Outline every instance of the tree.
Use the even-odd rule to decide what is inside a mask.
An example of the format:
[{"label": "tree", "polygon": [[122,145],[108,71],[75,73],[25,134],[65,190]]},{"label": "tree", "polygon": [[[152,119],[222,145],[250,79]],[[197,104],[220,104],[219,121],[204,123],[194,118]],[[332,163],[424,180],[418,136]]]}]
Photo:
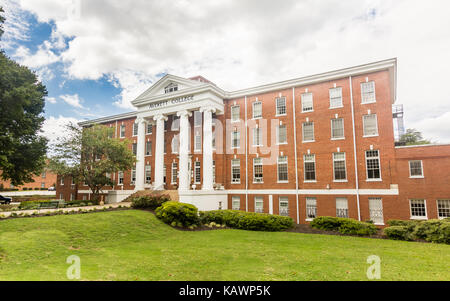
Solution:
[{"label": "tree", "polygon": [[407,129],[406,133],[401,136],[400,138],[400,142],[402,142],[406,144],[407,145],[418,145],[431,144],[431,141],[424,139],[421,132],[416,130],[417,129]]},{"label": "tree", "polygon": [[58,139],[53,148],[54,155],[50,159],[50,169],[54,172],[61,176],[71,176],[76,184],[83,182],[91,189],[94,200],[99,200],[100,193],[103,187],[115,185],[108,174],[131,169],[136,161],[135,157],[129,147],[130,142],[126,140],[113,139],[114,128],[107,127],[102,125],[95,125],[91,127],[82,129],[71,123],[67,125],[67,129],[68,133],[63,137]]},{"label": "tree", "polygon": [[[40,174],[45,164],[45,156],[47,149],[47,139],[38,135],[41,130],[44,119],[42,115],[45,103],[45,97],[47,93],[46,87],[39,81],[35,73],[30,70],[26,67],[18,64],[7,57],[3,51],[0,51],[0,161],[1,179],[6,180],[10,180],[13,185],[18,186],[26,182],[32,182],[33,174]],[[0,14],[0,25],[2,25],[4,19]],[[4,32],[1,28],[0,35]]]},{"label": "tree", "polygon": [[2,15],[2,14],[4,11],[2,7],[0,7],[0,39],[1,37],[2,36],[4,32],[3,28],[3,24],[5,20],[5,19]]}]

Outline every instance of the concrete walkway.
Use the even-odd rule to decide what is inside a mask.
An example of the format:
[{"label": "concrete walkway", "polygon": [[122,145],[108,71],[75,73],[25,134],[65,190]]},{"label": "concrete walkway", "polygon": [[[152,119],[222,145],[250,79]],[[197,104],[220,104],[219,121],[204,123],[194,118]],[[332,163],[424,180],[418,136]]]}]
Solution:
[{"label": "concrete walkway", "polygon": [[79,209],[86,210],[101,210],[104,208],[118,208],[120,205],[123,209],[124,207],[129,208],[131,207],[131,202],[122,202],[120,203],[110,204],[90,206],[76,207],[65,208],[51,209],[43,209],[37,210],[39,209],[31,210],[24,210],[10,211],[0,212],[0,217],[4,218],[9,217],[12,213],[21,214],[30,215],[34,213],[38,214],[42,214],[60,211],[64,212],[68,212],[79,211]]}]

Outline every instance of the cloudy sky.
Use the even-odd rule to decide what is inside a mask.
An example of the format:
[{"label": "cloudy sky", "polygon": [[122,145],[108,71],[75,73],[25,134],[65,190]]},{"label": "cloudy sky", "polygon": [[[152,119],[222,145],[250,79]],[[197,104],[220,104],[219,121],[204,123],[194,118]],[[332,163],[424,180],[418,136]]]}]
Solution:
[{"label": "cloudy sky", "polygon": [[398,57],[398,103],[404,104],[406,127],[421,130],[427,138],[437,142],[450,142],[450,102],[448,69],[450,71],[450,1],[380,0],[280,0],[276,1],[256,0],[191,0],[152,1],[148,0],[0,0],[6,12],[5,34],[0,44],[9,56],[36,71],[50,92],[45,108],[47,136],[52,137],[58,134],[58,127],[68,121],[84,120],[133,110],[130,102],[156,80],[168,73],[186,77],[202,75],[226,90],[232,90],[299,77],[394,57]]}]

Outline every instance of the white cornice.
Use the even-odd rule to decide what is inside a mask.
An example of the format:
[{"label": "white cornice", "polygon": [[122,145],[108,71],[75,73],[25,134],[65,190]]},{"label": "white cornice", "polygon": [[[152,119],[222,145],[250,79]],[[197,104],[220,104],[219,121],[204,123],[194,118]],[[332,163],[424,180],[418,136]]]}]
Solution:
[{"label": "white cornice", "polygon": [[92,120],[84,121],[78,123],[78,125],[82,127],[89,126],[93,124],[97,124],[110,122],[118,120],[126,119],[134,117],[136,117],[138,112],[137,111],[134,111],[130,112],[121,114],[104,117]]}]

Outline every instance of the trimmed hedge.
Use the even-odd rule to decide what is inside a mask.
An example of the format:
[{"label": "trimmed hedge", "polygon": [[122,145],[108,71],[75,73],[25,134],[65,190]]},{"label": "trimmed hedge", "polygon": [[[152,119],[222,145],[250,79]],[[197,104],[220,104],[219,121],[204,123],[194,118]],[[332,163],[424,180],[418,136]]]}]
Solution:
[{"label": "trimmed hedge", "polygon": [[155,212],[157,217],[167,224],[168,224],[174,227],[188,227],[200,224],[199,223],[198,210],[194,205],[172,201],[164,202],[160,207],[158,207]]},{"label": "trimmed hedge", "polygon": [[383,230],[385,235],[390,239],[397,240],[407,240],[405,241],[413,240],[413,238],[407,226],[390,226],[392,227],[388,227]]},{"label": "trimmed hedge", "polygon": [[170,198],[166,196],[144,196],[140,197],[136,197],[132,199],[132,207],[136,209],[148,209],[155,210],[162,205],[167,202],[170,201]]},{"label": "trimmed hedge", "polygon": [[200,212],[200,219],[202,224],[208,224],[212,222],[234,228],[255,231],[270,231],[270,232],[286,230],[294,226],[293,218],[259,213],[255,213],[232,210],[214,210],[216,211]]},{"label": "trimmed hedge", "polygon": [[429,242],[450,244],[450,219],[446,219],[440,220],[416,221],[403,221],[393,220],[386,222],[390,227],[385,228],[384,231],[385,235],[389,238],[401,240],[416,240],[421,239]]},{"label": "trimmed hedge", "polygon": [[322,230],[333,231],[337,231],[343,234],[355,235],[366,236],[376,234],[377,230],[376,226],[370,223],[357,221],[357,220],[346,218],[330,217],[324,216],[326,217],[317,217],[310,223],[311,227]]}]

